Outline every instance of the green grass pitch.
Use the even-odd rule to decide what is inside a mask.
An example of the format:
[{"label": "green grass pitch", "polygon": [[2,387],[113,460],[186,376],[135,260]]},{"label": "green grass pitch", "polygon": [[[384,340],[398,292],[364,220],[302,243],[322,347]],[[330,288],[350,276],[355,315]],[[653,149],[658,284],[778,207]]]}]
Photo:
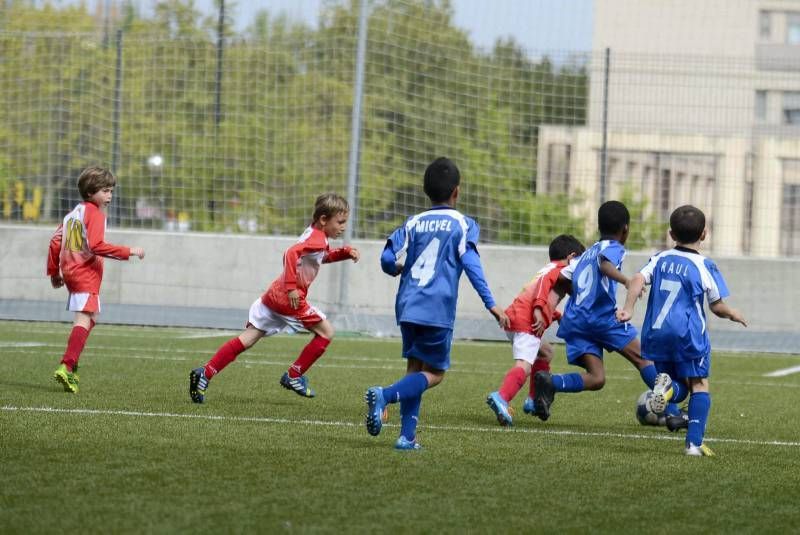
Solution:
[{"label": "green grass pitch", "polygon": [[[768,372],[800,365],[799,355],[714,354],[711,382],[712,409],[706,440],[718,455],[710,459],[683,456],[683,435],[637,424],[633,415],[636,397],[645,389],[636,371],[617,355],[606,356],[607,383],[603,391],[557,396],[551,418],[546,424],[521,413],[524,389],[515,400],[515,427],[500,429],[484,401],[512,363],[509,344],[455,342],[452,357],[453,365],[442,384],[424,395],[418,436],[422,451],[397,453],[392,447],[398,432],[397,405],[390,408],[390,422],[379,437],[369,437],[363,425],[365,388],[391,383],[405,373],[398,340],[338,337],[308,375],[318,397],[306,400],[278,386],[279,377],[309,338],[303,335],[264,339],[211,381],[205,405],[191,404],[187,391],[189,369],[204,363],[231,332],[99,325],[91,336],[81,361],[81,392],[70,396],[51,378],[65,345],[69,324],[0,322],[0,458],[0,533],[75,532],[265,532],[609,532],[795,532],[800,500],[800,434],[796,419],[800,398],[800,374],[767,378]],[[553,367],[556,372],[571,370],[559,345]]]}]

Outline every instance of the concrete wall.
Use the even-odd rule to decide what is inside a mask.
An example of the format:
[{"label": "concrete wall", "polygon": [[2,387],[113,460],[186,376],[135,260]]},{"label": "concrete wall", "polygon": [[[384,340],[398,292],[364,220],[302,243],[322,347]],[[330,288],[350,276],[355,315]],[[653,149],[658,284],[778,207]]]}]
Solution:
[{"label": "concrete wall", "polygon": [[[283,251],[295,240],[290,238],[117,230],[106,233],[108,242],[144,246],[147,258],[128,262],[106,261],[106,273],[101,294],[103,309],[101,321],[118,323],[239,328],[244,324],[248,307],[280,271]],[[798,279],[799,260],[761,260],[729,257],[716,259],[733,294],[729,302],[742,310],[751,323],[747,332],[730,322],[711,317],[708,325],[716,342],[728,340],[726,347],[794,351],[797,347],[796,333],[800,333],[800,317],[794,313],[800,298]],[[379,335],[397,335],[393,312],[397,280],[382,274],[378,258],[384,243],[373,241],[355,241],[363,256],[360,263],[324,265],[310,292],[311,300],[327,313],[339,330],[363,331]],[[66,291],[52,289],[45,274],[46,251],[52,228],[3,225],[0,229],[0,319],[71,320],[71,315],[64,310]],[[480,249],[487,278],[497,301],[505,307],[547,259],[545,248],[482,245]],[[504,338],[463,276],[456,329],[456,337],[494,339]],[[649,253],[630,253],[625,262],[625,271],[630,275],[647,261]],[[348,286],[348,301],[339,307],[342,275]],[[645,302],[640,303],[634,323],[640,325]]]}]

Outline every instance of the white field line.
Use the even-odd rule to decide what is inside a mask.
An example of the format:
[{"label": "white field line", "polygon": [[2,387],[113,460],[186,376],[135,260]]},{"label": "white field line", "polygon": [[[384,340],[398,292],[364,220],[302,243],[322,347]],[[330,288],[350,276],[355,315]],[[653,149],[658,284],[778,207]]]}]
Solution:
[{"label": "white field line", "polygon": [[[168,349],[158,348],[146,349],[150,353],[188,354],[192,357],[134,354],[120,354],[115,352],[142,351],[137,348],[114,346],[95,346],[85,349],[84,357],[108,359],[124,359],[171,362],[189,362],[199,364],[210,357],[210,352],[205,355],[197,351],[182,349]],[[315,368],[330,368],[360,370],[386,370],[401,371],[405,369],[404,361],[397,355],[382,357],[350,356],[328,355],[314,365]],[[463,365],[458,363],[447,373],[458,374],[501,375],[513,364],[510,355],[507,360],[485,365]],[[279,358],[283,360],[255,360],[242,358],[236,359],[237,363],[249,366],[267,366],[286,367],[293,358],[293,355],[273,355],[264,355],[268,358]],[[725,380],[713,379],[714,384],[757,387],[800,388],[800,384]],[[41,351],[33,351],[24,347],[14,347],[5,349],[2,354],[45,356]],[[605,376],[613,381],[640,381],[640,376],[631,369],[628,375],[612,374]],[[336,364],[331,361],[375,362],[384,364]],[[43,344],[40,346],[56,349],[59,353],[64,350],[62,345]],[[106,351],[117,353],[113,354],[102,353]]]},{"label": "white field line", "polygon": [[800,366],[796,366],[788,368],[781,369],[765,374],[764,373],[764,377],[779,377],[791,375],[796,373],[800,373]]},{"label": "white field line", "polygon": [[[55,413],[91,416],[118,416],[148,418],[179,419],[191,419],[248,423],[283,424],[354,428],[361,428],[364,423],[357,422],[257,417],[188,414],[159,412],[146,412],[122,410],[82,409],[68,409],[49,407],[20,407],[4,405],[0,409],[5,412],[14,413]],[[491,427],[436,425],[420,425],[421,429],[441,431],[477,433],[503,433],[507,432],[546,435],[585,437],[596,437],[650,440],[683,441],[683,436],[665,435],[649,435],[603,432],[585,432],[566,430],[547,430]],[[755,440],[705,437],[705,441],[710,442],[765,446],[800,447],[800,442],[769,440]],[[385,427],[400,427],[396,424],[384,424]]]}]

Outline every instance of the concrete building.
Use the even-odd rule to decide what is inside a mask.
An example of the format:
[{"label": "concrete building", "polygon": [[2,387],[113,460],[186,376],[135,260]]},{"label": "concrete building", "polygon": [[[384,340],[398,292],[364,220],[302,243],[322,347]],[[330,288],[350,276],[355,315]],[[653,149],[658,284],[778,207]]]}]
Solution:
[{"label": "concrete building", "polygon": [[543,126],[539,138],[538,182],[541,192],[565,192],[571,197],[573,214],[587,219],[587,230],[594,228],[596,209],[602,199],[620,198],[625,192],[646,203],[644,216],[666,221],[673,207],[690,202],[705,210],[711,231],[709,243],[712,254],[770,257],[800,254],[800,2],[795,0],[665,0],[653,3],[636,0],[596,0],[586,127]]}]

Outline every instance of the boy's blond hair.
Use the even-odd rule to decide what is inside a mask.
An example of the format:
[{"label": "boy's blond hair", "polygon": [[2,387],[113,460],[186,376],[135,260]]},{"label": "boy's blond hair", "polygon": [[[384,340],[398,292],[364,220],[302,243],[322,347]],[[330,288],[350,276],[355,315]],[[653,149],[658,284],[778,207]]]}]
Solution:
[{"label": "boy's blond hair", "polygon": [[323,216],[330,218],[340,213],[349,213],[349,204],[346,199],[334,193],[325,193],[316,198],[313,216],[313,222],[316,223]]},{"label": "boy's blond hair", "polygon": [[86,200],[100,190],[107,187],[114,187],[116,183],[116,179],[109,169],[97,166],[91,166],[84,169],[81,173],[77,182],[78,188],[82,198]]}]

